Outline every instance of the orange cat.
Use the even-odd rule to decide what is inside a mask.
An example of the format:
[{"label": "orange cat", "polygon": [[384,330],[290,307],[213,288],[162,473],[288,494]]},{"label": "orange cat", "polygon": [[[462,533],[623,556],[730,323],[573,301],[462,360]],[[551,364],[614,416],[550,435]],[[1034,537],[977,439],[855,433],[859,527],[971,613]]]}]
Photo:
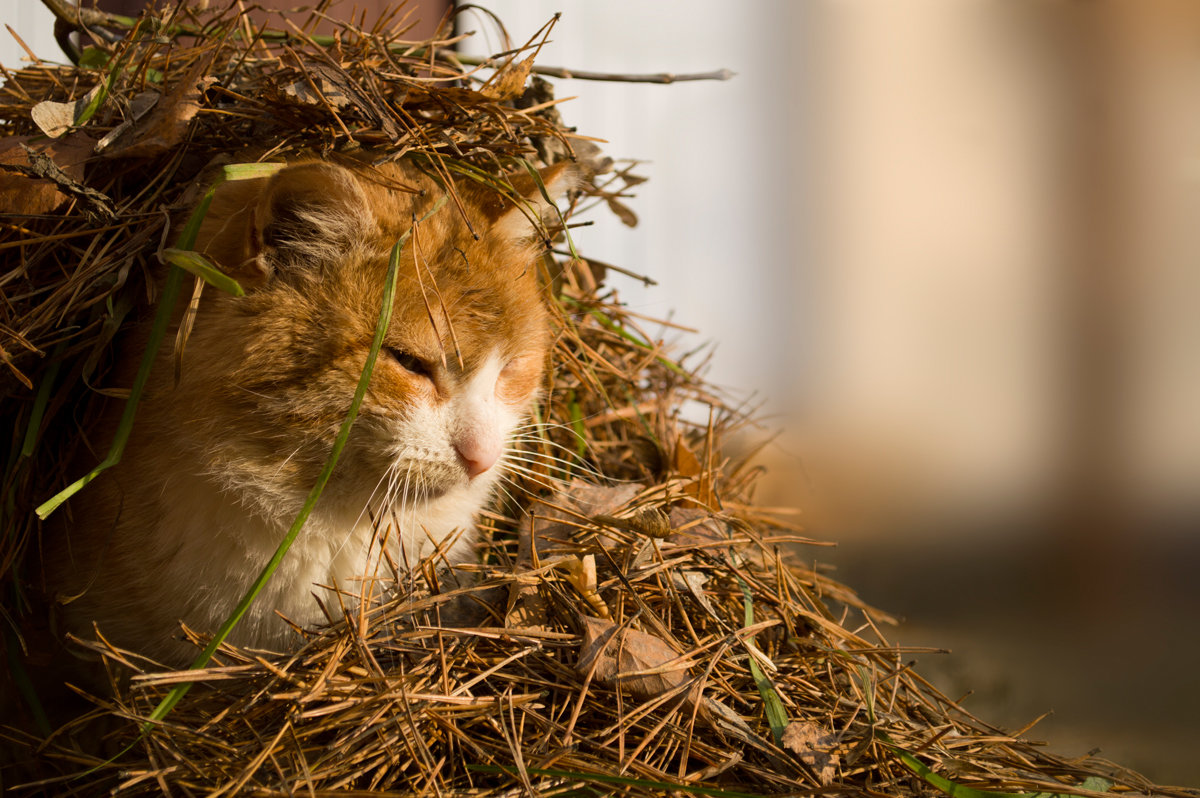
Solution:
[{"label": "orange cat", "polygon": [[[163,346],[122,462],[74,498],[58,590],[70,630],[90,636],[93,621],[112,642],[179,665],[196,652],[180,640],[179,621],[203,632],[215,632],[282,540],[318,477],[346,415],[374,335],[391,247],[446,192],[414,166],[403,163],[372,169],[313,162],[290,165],[268,179],[229,183],[219,189],[196,246],[241,283],[247,294],[239,298],[206,287],[185,352],[181,379],[175,385],[172,346]],[[457,184],[463,208],[451,200],[420,225],[403,250],[393,316],[360,413],[331,480],[286,558],[229,639],[243,645],[279,650],[297,642],[279,614],[304,627],[325,620],[314,595],[335,612],[342,594],[362,595],[392,571],[378,551],[383,537],[391,559],[404,569],[441,548],[447,561],[460,562],[472,553],[474,516],[488,501],[503,465],[508,439],[530,409],[542,375],[550,337],[536,268],[540,247],[530,215],[550,208],[526,177],[526,208],[466,180]],[[562,163],[542,175],[551,196],[562,196],[572,176]]]}]

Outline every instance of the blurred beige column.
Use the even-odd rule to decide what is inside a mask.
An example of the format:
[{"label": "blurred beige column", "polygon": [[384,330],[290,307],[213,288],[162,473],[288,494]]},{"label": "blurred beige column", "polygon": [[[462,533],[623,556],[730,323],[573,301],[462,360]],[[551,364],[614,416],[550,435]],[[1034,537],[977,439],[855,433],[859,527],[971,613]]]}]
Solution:
[{"label": "blurred beige column", "polygon": [[1186,0],[1122,0],[1104,3],[1106,30],[1113,66],[1109,100],[1114,140],[1111,201],[1122,232],[1112,287],[1122,366],[1119,376],[1121,423],[1113,449],[1120,481],[1127,485],[1137,516],[1165,524],[1200,520],[1200,277],[1200,4]]},{"label": "blurred beige column", "polygon": [[818,190],[814,203],[818,216],[816,358],[804,437],[795,448],[809,456],[818,484],[813,501],[819,506],[833,489],[834,533],[843,534],[853,528],[932,529],[931,522],[967,515],[1003,514],[1036,496],[1048,482],[1054,453],[1058,354],[1054,349],[1055,304],[1059,301],[1058,270],[1064,247],[1062,137],[1065,89],[1045,31],[1006,4],[952,0],[910,0],[901,4],[851,0],[814,6],[816,103]]},{"label": "blurred beige column", "polygon": [[1113,565],[1127,535],[1168,516],[1194,518],[1200,496],[1200,358],[1200,241],[1192,231],[1200,228],[1200,5],[1179,0],[1114,0],[1088,3],[844,0],[813,4],[818,54],[808,68],[816,77],[818,252],[815,368],[796,447],[809,457],[835,534],[859,528],[899,531],[1051,530],[1069,551],[1095,551]]}]

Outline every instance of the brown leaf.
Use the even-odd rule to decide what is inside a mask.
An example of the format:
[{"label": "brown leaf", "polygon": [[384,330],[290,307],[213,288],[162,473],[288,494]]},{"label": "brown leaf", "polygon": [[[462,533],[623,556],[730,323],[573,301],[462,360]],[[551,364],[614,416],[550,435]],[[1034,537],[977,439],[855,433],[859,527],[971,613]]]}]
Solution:
[{"label": "brown leaf", "polygon": [[811,722],[803,721],[795,721],[788,724],[783,734],[782,745],[813,771],[822,787],[827,786],[833,782],[840,764],[840,757],[835,751],[840,741],[836,735]]},{"label": "brown leaf", "polygon": [[539,562],[572,554],[570,541],[581,520],[599,514],[611,514],[628,504],[638,493],[641,486],[630,484],[611,487],[596,485],[579,480],[573,480],[551,498],[539,505],[533,514],[523,518],[518,529],[519,542],[518,562],[526,566],[532,563],[535,550]]},{"label": "brown leaf", "polygon": [[156,156],[174,149],[184,140],[192,120],[202,107],[201,99],[204,92],[217,81],[212,76],[204,76],[202,68],[198,65],[166,95],[161,97],[144,117],[117,136],[103,152],[106,157],[139,158]]},{"label": "brown leaf", "polygon": [[672,459],[673,470],[684,477],[696,477],[702,473],[702,467],[700,461],[680,438],[676,442]]},{"label": "brown leaf", "polygon": [[639,221],[637,215],[627,206],[620,202],[615,197],[608,197],[606,201],[609,208],[618,218],[622,223],[629,227],[636,227]]},{"label": "brown leaf", "polygon": [[55,138],[62,136],[76,121],[83,110],[87,106],[100,90],[99,83],[79,99],[69,102],[42,101],[36,104],[30,111],[31,118],[46,135]]},{"label": "brown leaf", "polygon": [[[13,137],[0,140],[0,208],[6,213],[34,215],[52,213],[71,195],[79,196],[89,191],[80,183],[84,175],[84,164],[93,147],[93,139],[78,131],[53,141],[30,147],[31,137]],[[106,202],[107,198],[97,195]]]},{"label": "brown leaf", "polygon": [[317,90],[306,80],[299,80],[283,88],[282,93],[286,96],[293,98],[303,104],[312,105],[323,105],[326,100],[330,106],[339,109],[346,107],[351,101],[341,88],[324,78],[317,78],[314,82],[317,86]]},{"label": "brown leaf", "polygon": [[667,537],[667,541],[679,546],[708,546],[713,543],[729,541],[734,534],[729,524],[706,510],[690,507],[674,507],[669,514],[669,522],[673,532]]},{"label": "brown leaf", "polygon": [[711,475],[706,475],[704,467],[699,458],[687,447],[682,438],[678,438],[676,442],[672,457],[673,470],[681,476],[696,478],[683,489],[686,494],[695,498],[703,505],[720,509],[719,500],[713,488]]},{"label": "brown leaf", "polygon": [[55,138],[66,132],[75,122],[77,102],[64,103],[47,100],[39,103],[32,108],[30,112],[31,118],[46,135]]},{"label": "brown leaf", "polygon": [[505,617],[505,626],[511,628],[549,628],[549,607],[535,584],[524,584],[518,581],[510,584]]},{"label": "brown leaf", "polygon": [[680,570],[672,574],[672,580],[677,589],[684,590],[690,593],[704,608],[714,618],[721,618],[720,614],[704,592],[704,588],[709,580],[707,576],[700,571],[690,570]]},{"label": "brown leaf", "polygon": [[594,678],[602,684],[614,686],[626,693],[641,697],[652,697],[684,684],[688,678],[688,661],[672,662],[679,659],[678,653],[659,637],[633,629],[619,627],[611,621],[583,616],[584,638],[576,671],[585,676],[594,669]]},{"label": "brown leaf", "polygon": [[510,100],[521,96],[525,90],[525,85],[529,77],[535,56],[531,56],[520,62],[511,62],[497,73],[491,82],[480,88],[480,93],[490,99],[500,101]]},{"label": "brown leaf", "polygon": [[589,554],[582,557],[574,556],[566,558],[556,565],[556,569],[576,590],[588,603],[588,610],[601,618],[610,618],[610,611],[599,595],[595,561],[595,555]]}]

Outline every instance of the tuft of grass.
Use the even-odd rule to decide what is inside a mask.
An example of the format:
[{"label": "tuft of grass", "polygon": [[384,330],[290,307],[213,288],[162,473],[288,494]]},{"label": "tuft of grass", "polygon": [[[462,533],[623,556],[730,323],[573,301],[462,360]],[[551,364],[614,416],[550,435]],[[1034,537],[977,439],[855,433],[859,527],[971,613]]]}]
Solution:
[{"label": "tuft of grass", "polygon": [[[762,670],[753,651],[749,650],[753,640],[753,634],[745,638],[744,643],[747,647],[747,661],[757,690],[762,699],[765,713],[776,745],[781,745],[788,722],[787,713],[777,692]],[[754,601],[752,593],[744,581],[739,580],[744,597],[744,623],[746,628],[754,626]]]}]

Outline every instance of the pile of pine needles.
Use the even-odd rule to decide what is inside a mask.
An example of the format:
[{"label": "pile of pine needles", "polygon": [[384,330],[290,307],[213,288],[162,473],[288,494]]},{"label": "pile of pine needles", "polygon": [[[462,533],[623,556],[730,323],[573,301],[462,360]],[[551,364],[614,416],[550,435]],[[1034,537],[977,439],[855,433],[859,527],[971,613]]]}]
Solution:
[{"label": "pile of pine needles", "polygon": [[[861,604],[851,590],[792,560],[787,552],[808,543],[794,527],[753,508],[754,464],[725,458],[721,444],[746,420],[658,342],[670,325],[636,317],[604,286],[607,267],[575,253],[567,235],[549,260],[558,336],[542,413],[546,438],[503,502],[482,520],[486,547],[470,578],[451,580],[431,562],[398,578],[389,602],[296,636],[296,653],[282,657],[222,646],[205,668],[169,673],[100,639],[78,643],[101,660],[111,679],[67,725],[0,731],[13,760],[24,760],[16,794],[319,795],[331,794],[576,795],[928,794],[936,788],[971,798],[983,791],[1091,795],[1116,791],[1186,796],[1097,759],[1064,760],[979,720],[923,680],[876,626],[887,617]],[[605,205],[632,222],[621,200],[639,179],[598,156],[596,147],[564,125],[533,60],[543,35],[476,66],[454,55],[454,37],[406,42],[402,9],[368,29],[343,23],[335,36],[310,35],[322,12],[300,25],[259,26],[238,12],[195,13],[181,9],[134,19],[89,16],[75,67],[41,63],[5,75],[0,94],[0,418],[12,436],[3,483],[3,623],[13,664],[36,576],[39,528],[32,507],[67,483],[72,442],[87,435],[89,396],[100,390],[113,339],[136,306],[154,302],[159,259],[211,165],[361,149],[419,157],[446,174],[492,176],[569,157],[584,161],[589,180],[567,216],[568,229],[589,206]]]}]

